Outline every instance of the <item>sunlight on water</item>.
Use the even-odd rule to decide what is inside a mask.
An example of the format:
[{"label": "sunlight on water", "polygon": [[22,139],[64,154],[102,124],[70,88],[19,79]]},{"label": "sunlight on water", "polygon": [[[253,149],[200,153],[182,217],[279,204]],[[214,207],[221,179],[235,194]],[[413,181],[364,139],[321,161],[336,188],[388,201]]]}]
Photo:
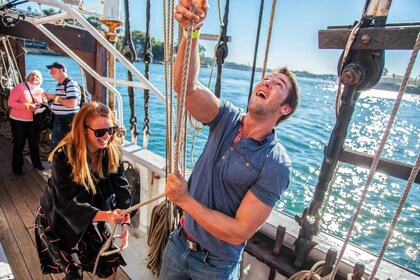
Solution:
[{"label": "sunlight on water", "polygon": [[[323,152],[335,123],[335,100],[337,83],[312,79],[298,78],[301,88],[301,103],[295,115],[276,129],[281,142],[286,148],[293,161],[293,174],[291,186],[276,206],[291,215],[301,214],[304,208],[309,206],[318,179],[318,175],[323,158]],[[406,185],[405,181],[377,173],[369,187],[369,191],[352,235],[351,241],[378,254]],[[374,155],[378,148],[396,97],[397,93],[379,90],[371,90],[361,94],[352,118],[345,144],[346,148]],[[321,226],[322,230],[343,238],[346,234],[366,183],[369,171],[343,163],[335,179],[329,203]],[[420,151],[420,95],[412,95],[406,94],[403,99],[387,143],[381,156],[413,165]],[[385,257],[419,272],[420,266],[418,261],[420,238],[420,185],[414,183],[386,253]],[[227,69],[223,69],[222,97],[245,109],[248,100],[250,72]],[[165,106],[151,94],[149,112],[151,135],[149,142],[149,149],[164,157],[165,153]],[[28,69],[37,69],[39,64],[46,65],[58,60],[64,62],[73,78],[80,80],[79,67],[68,58],[28,55]],[[138,122],[137,127],[141,133],[144,117],[143,90],[136,89],[135,110]],[[164,74],[162,65],[152,65],[150,77],[155,86],[164,94]],[[125,128],[129,128],[130,113],[127,91],[124,87],[118,87],[123,97]],[[52,92],[56,84],[45,67],[41,69],[44,80],[43,87]],[[195,160],[205,143],[207,133],[205,129],[195,142],[194,155]],[[199,80],[207,86],[210,69],[202,69]],[[126,80],[126,71],[117,64],[117,77]],[[144,68],[142,63],[135,63],[142,73]],[[132,139],[128,130],[127,139]],[[257,72],[256,81],[261,76]],[[140,136],[138,144],[142,145]]]}]

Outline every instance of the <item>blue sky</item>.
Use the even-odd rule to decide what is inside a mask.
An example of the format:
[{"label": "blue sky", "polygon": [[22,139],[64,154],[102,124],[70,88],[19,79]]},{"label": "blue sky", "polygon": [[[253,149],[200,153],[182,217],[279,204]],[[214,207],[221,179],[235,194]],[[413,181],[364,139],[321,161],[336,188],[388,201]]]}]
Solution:
[{"label": "blue sky", "polygon": [[[319,74],[335,74],[341,50],[332,50],[318,49],[318,31],[327,28],[328,26],[349,25],[360,19],[365,0],[278,0],[275,17],[268,63],[268,68],[275,68],[285,65],[289,66],[292,70],[307,71]],[[229,53],[226,61],[252,65],[260,4],[260,0],[230,0],[230,14],[228,26],[228,35],[232,37],[232,41],[229,45]],[[387,22],[420,22],[420,0],[393,0]],[[386,51],[386,67],[390,74],[404,74],[412,51]],[[146,19],[145,12],[146,0],[130,0],[130,20],[131,28],[145,31]],[[151,0],[151,36],[163,41],[163,33],[162,0]],[[265,48],[272,1],[265,0],[262,28],[260,37],[259,54],[256,66],[262,66]],[[217,0],[209,0],[210,10],[209,15],[202,29],[202,33],[218,34],[220,25]],[[200,41],[207,51],[206,56],[213,56],[214,42]],[[420,63],[416,61],[411,76],[420,76]],[[220,0],[223,14],[226,0]],[[92,0],[88,0],[84,3],[95,2]],[[124,0],[120,0],[122,7]]]},{"label": "blue sky", "polygon": [[[365,0],[293,0],[278,0],[275,17],[268,63],[268,67],[273,68],[286,65],[295,70],[307,71],[320,74],[336,74],[337,60],[342,52],[338,50],[332,50],[318,49],[318,30],[337,25],[350,25],[355,21],[360,19]],[[226,60],[239,63],[252,65],[260,4],[260,0],[231,0],[228,27],[228,35],[232,36],[232,41],[229,45],[229,54]],[[415,21],[420,22],[420,0],[393,0],[387,22],[400,22]],[[386,67],[390,73],[404,74],[412,51],[388,51],[386,55]],[[131,1],[131,23],[132,29],[145,30],[145,0]],[[262,66],[265,48],[272,1],[265,0],[262,27],[257,65]],[[218,34],[220,25],[217,0],[210,0],[210,13],[202,29],[202,33]],[[162,26],[162,1],[156,0],[152,2],[152,12],[151,32],[154,37],[163,39]],[[205,42],[200,42],[207,50],[207,56],[213,56],[214,42]],[[420,75],[420,64],[418,60],[412,72],[412,76]],[[221,0],[223,14],[226,0]]]}]

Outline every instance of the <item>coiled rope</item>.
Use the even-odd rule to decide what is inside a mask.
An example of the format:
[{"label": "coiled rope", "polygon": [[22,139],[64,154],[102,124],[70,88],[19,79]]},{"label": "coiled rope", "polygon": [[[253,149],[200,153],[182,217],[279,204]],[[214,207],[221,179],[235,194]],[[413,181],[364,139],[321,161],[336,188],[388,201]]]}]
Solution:
[{"label": "coiled rope", "polygon": [[316,263],[315,263],[310,270],[303,270],[296,273],[289,278],[287,279],[292,280],[323,280],[330,279],[328,275],[321,277],[322,272],[324,267],[325,261],[320,261]]},{"label": "coiled rope", "polygon": [[[174,22],[172,15],[174,11],[174,1],[169,1],[163,0],[163,15],[164,37],[165,84],[166,102],[166,157],[166,172],[172,172],[173,168],[173,161],[172,157],[173,147],[173,66]],[[174,223],[171,213],[172,205],[168,200],[164,200],[153,208],[147,242],[148,242],[149,248],[147,267],[155,276],[159,276],[162,260],[162,255]]]}]

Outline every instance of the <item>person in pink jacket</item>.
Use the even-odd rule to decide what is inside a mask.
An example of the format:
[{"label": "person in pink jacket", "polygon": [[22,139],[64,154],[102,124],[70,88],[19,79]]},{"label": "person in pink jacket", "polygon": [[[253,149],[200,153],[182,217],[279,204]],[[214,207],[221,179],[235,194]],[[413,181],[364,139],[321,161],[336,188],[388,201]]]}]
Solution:
[{"label": "person in pink jacket", "polygon": [[44,170],[39,153],[39,146],[40,132],[37,128],[34,122],[34,113],[38,112],[40,108],[40,103],[47,101],[45,96],[44,91],[41,87],[42,81],[42,76],[40,72],[36,70],[32,70],[26,78],[26,82],[17,84],[12,90],[8,100],[8,105],[11,109],[10,114],[10,122],[13,135],[13,140],[14,144],[13,148],[12,167],[14,174],[19,175],[24,175],[23,168],[24,164],[23,153],[24,147],[27,139],[30,152],[30,156],[33,167],[39,170]]}]

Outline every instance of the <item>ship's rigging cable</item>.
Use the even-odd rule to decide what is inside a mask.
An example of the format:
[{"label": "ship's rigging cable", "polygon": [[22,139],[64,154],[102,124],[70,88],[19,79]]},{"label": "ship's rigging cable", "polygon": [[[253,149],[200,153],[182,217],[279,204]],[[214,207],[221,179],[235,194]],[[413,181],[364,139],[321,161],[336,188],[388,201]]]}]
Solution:
[{"label": "ship's rigging cable", "polygon": [[[129,4],[129,0],[124,0],[125,18],[125,32],[123,46],[121,51],[124,57],[129,61],[133,63],[136,58],[136,53],[134,49],[132,40],[130,24]],[[131,137],[131,141],[132,145],[137,143],[137,137],[139,133],[137,127],[137,117],[135,113],[134,91],[133,87],[128,86],[128,91],[130,111],[130,128],[132,139]],[[127,71],[127,75],[128,81],[133,81],[133,79],[131,71]],[[145,117],[146,115],[146,108],[145,110]],[[149,76],[144,76],[147,78]]]},{"label": "ship's rigging cable", "polygon": [[[4,49],[6,56],[7,61],[3,61],[4,65],[9,69],[9,79],[13,78],[14,84],[17,84],[23,81],[20,71],[18,69],[18,65],[16,59],[13,54],[13,49],[12,47],[8,36],[4,36],[1,38],[2,44],[3,42]],[[3,55],[2,58],[3,60]]]},{"label": "ship's rigging cable", "polygon": [[[153,56],[151,43],[150,32],[150,9],[151,5],[150,0],[146,0],[146,30],[145,39],[143,47],[143,61],[145,65],[145,79],[149,79],[150,66]],[[149,137],[151,135],[150,128],[149,109],[150,93],[148,89],[144,89],[144,120],[143,133],[144,137],[143,148],[147,147],[148,141],[146,141]]]},{"label": "ship's rigging cable", "polygon": [[[370,2],[370,0],[367,0],[362,11],[362,16],[360,20],[356,23],[351,32],[347,41],[343,54],[341,58],[340,67],[338,71],[338,75],[341,75],[342,72],[349,53],[353,44],[354,41],[359,31],[363,24],[366,17],[366,12]],[[338,79],[338,83],[336,99],[336,119],[338,118],[340,106],[341,94],[341,83],[342,85],[341,79]]]},{"label": "ship's rigging cable", "polygon": [[270,21],[268,31],[266,47],[265,52],[263,65],[262,72],[262,79],[264,79],[267,66],[267,63],[268,57],[271,41],[272,30],[273,26],[275,13],[276,7],[276,0],[273,0],[272,5],[270,17]]},{"label": "ship's rigging cable", "polygon": [[415,45],[411,56],[403,79],[401,83],[400,89],[398,95],[396,99],[385,130],[379,146],[372,163],[367,180],[354,215],[341,250],[339,255],[336,261],[336,264],[331,274],[333,280],[338,270],[338,264],[340,263],[350,239],[352,232],[362,207],[369,188],[371,182],[376,171],[382,152],[384,148],[389,135],[393,124],[395,120],[397,112],[407,85],[407,83],[409,78],[415,61],[420,47],[420,32],[417,37]]},{"label": "ship's rigging cable", "polygon": [[390,239],[397,223],[405,202],[408,196],[415,178],[416,178],[420,168],[420,154],[419,154],[416,161],[409,178],[405,189],[403,194],[398,205],[397,209],[392,222],[389,229],[386,237],[384,241],[380,252],[371,273],[369,280],[373,280],[376,273],[382,260]]},{"label": "ship's rigging cable", "polygon": [[248,102],[249,102],[252,92],[255,73],[256,62],[258,50],[258,46],[261,28],[262,17],[264,6],[264,0],[261,0],[260,4],[260,8],[258,22],[257,32],[255,45],[254,52],[253,64],[251,72],[250,88],[249,89]]},{"label": "ship's rigging cable", "polygon": [[[228,49],[227,40],[228,42],[227,33],[228,22],[229,10],[229,0],[227,0],[225,6],[225,11],[224,18],[220,25],[221,26],[218,41],[216,45],[215,54],[215,58],[217,62],[217,75],[215,87],[215,95],[219,98],[221,94],[221,87],[222,73],[223,65],[224,61],[228,54]],[[218,1],[219,9],[219,19],[221,18],[220,1]],[[214,68],[214,63],[213,66]]]},{"label": "ship's rigging cable", "polygon": [[[173,143],[172,139],[173,133],[173,78],[173,66],[174,24],[172,16],[174,9],[174,0],[169,0],[167,4],[165,0],[163,0],[163,15],[164,37],[164,55],[165,65],[164,69],[165,73],[166,113],[166,154],[166,172],[172,172],[173,166],[172,152],[173,150]],[[174,226],[175,220],[172,214],[172,205],[169,200],[166,199],[154,207],[152,211],[150,225],[147,242],[148,242],[149,248],[147,267],[155,276],[159,275],[162,262],[162,258],[163,252],[169,237],[170,233]]]}]

